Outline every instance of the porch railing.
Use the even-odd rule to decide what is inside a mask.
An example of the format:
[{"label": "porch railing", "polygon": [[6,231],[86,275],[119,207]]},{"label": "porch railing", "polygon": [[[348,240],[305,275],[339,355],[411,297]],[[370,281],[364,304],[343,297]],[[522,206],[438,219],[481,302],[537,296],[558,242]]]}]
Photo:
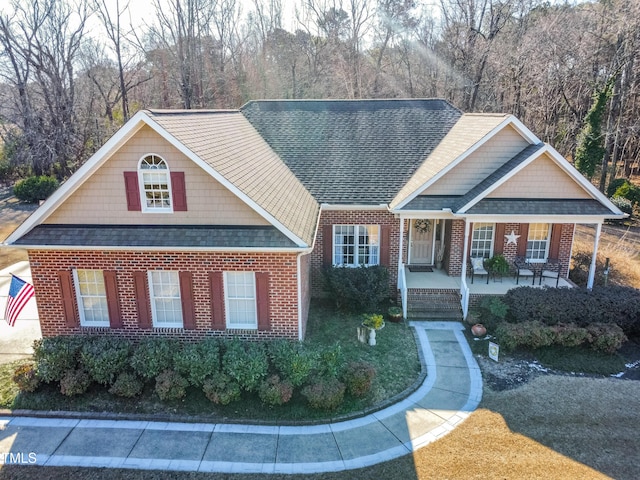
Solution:
[{"label": "porch railing", "polygon": [[467,318],[468,311],[469,307],[469,302],[470,292],[466,282],[466,278],[462,278],[461,285],[461,291],[460,289],[461,297],[461,304],[463,316],[463,320]]},{"label": "porch railing", "polygon": [[401,302],[402,306],[403,318],[407,318],[407,297],[408,291],[406,283],[405,267],[404,263],[399,264],[398,277],[398,288],[401,294]]}]

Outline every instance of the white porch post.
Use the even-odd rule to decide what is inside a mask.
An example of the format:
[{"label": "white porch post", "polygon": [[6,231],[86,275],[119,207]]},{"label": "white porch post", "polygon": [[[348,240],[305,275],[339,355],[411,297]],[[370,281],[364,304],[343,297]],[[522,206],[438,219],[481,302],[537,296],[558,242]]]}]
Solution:
[{"label": "white porch post", "polygon": [[403,263],[402,259],[403,257],[404,234],[404,224],[405,220],[404,217],[401,217],[400,220],[399,244],[399,246],[398,268],[400,268]]},{"label": "white porch post", "polygon": [[464,241],[462,261],[461,284],[466,284],[467,259],[468,255],[468,249],[470,229],[469,224],[470,226],[469,222],[466,218],[465,221]]},{"label": "white porch post", "polygon": [[596,260],[599,243],[599,240],[601,235],[602,223],[598,223],[596,226],[596,232],[594,238],[594,244],[592,258],[590,266],[587,284],[587,287],[590,291],[593,287],[595,276],[596,264]]}]

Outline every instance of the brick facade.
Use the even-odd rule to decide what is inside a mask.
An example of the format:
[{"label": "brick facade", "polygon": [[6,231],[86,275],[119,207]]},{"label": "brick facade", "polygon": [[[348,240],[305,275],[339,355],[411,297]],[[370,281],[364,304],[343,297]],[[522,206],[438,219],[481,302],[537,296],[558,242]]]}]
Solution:
[{"label": "brick facade", "polygon": [[[102,251],[55,251],[33,250],[29,254],[34,285],[37,293],[40,321],[43,336],[82,334],[111,334],[134,339],[143,336],[170,336],[188,340],[201,338],[205,336],[234,336],[250,339],[281,338],[298,339],[297,254],[258,253],[168,252]],[[222,272],[226,271],[249,271],[269,274],[269,308],[270,328],[264,331],[254,330],[216,330],[212,328],[211,290],[209,272]],[[145,272],[151,270],[169,270],[192,273],[192,294],[195,322],[195,329],[171,328],[141,328],[138,322],[137,307],[133,274],[137,272]],[[69,272],[75,269],[97,269],[116,272],[122,328],[67,326],[59,277],[59,272]],[[308,260],[301,257],[303,285],[302,311],[305,316],[308,311],[308,290],[303,279],[308,278]],[[77,300],[74,293],[75,307],[77,317]]]},{"label": "brick facade", "polygon": [[374,225],[385,226],[389,227],[389,262],[390,292],[394,297],[397,286],[397,276],[400,233],[400,220],[386,210],[323,210],[321,213],[319,227],[317,232],[315,245],[311,257],[312,295],[320,298],[323,294],[322,290],[321,271],[325,261],[324,256],[324,238],[325,226],[340,225]]}]

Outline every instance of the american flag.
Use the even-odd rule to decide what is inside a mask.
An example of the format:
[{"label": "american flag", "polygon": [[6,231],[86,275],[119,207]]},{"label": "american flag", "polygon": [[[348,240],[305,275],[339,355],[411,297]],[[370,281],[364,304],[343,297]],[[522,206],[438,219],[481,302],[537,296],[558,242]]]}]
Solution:
[{"label": "american flag", "polygon": [[5,313],[5,319],[10,326],[14,326],[16,319],[28,301],[34,294],[34,287],[25,281],[13,275],[12,275]]}]

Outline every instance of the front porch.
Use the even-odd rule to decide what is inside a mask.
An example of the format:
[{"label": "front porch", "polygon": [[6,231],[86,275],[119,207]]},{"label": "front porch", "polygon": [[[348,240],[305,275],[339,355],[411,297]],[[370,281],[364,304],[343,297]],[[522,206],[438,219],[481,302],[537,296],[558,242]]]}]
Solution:
[{"label": "front porch", "polygon": [[[523,277],[517,285],[514,275],[510,275],[496,278],[490,277],[487,283],[487,277],[476,277],[473,284],[470,277],[466,277],[464,283],[459,276],[449,276],[444,270],[434,269],[430,271],[411,271],[409,267],[403,265],[399,274],[399,288],[404,315],[408,318],[460,320],[466,317],[469,306],[478,303],[483,296],[492,295],[504,295],[508,290],[522,286],[532,286],[536,288],[551,287],[556,287],[555,279],[545,278],[535,277],[535,282],[529,277]],[[573,283],[561,277],[557,287],[573,287]]]},{"label": "front porch", "polygon": [[[407,289],[430,289],[439,290],[448,289],[454,289],[459,293],[461,290],[461,278],[458,276],[449,276],[445,270],[439,270],[434,267],[432,272],[411,272],[408,266],[404,266],[404,270]],[[492,276],[487,284],[487,277],[476,277],[471,284],[471,278],[467,277],[466,282],[470,295],[503,295],[509,290],[521,286],[532,286],[532,282],[530,277],[521,278],[519,284],[516,284],[516,280],[514,275],[509,275],[495,279]],[[555,287],[555,279],[547,278],[542,278],[542,285],[539,285],[540,278],[536,277],[534,287],[539,288],[546,286]],[[560,278],[558,287],[573,287],[573,284],[564,278]]]}]

